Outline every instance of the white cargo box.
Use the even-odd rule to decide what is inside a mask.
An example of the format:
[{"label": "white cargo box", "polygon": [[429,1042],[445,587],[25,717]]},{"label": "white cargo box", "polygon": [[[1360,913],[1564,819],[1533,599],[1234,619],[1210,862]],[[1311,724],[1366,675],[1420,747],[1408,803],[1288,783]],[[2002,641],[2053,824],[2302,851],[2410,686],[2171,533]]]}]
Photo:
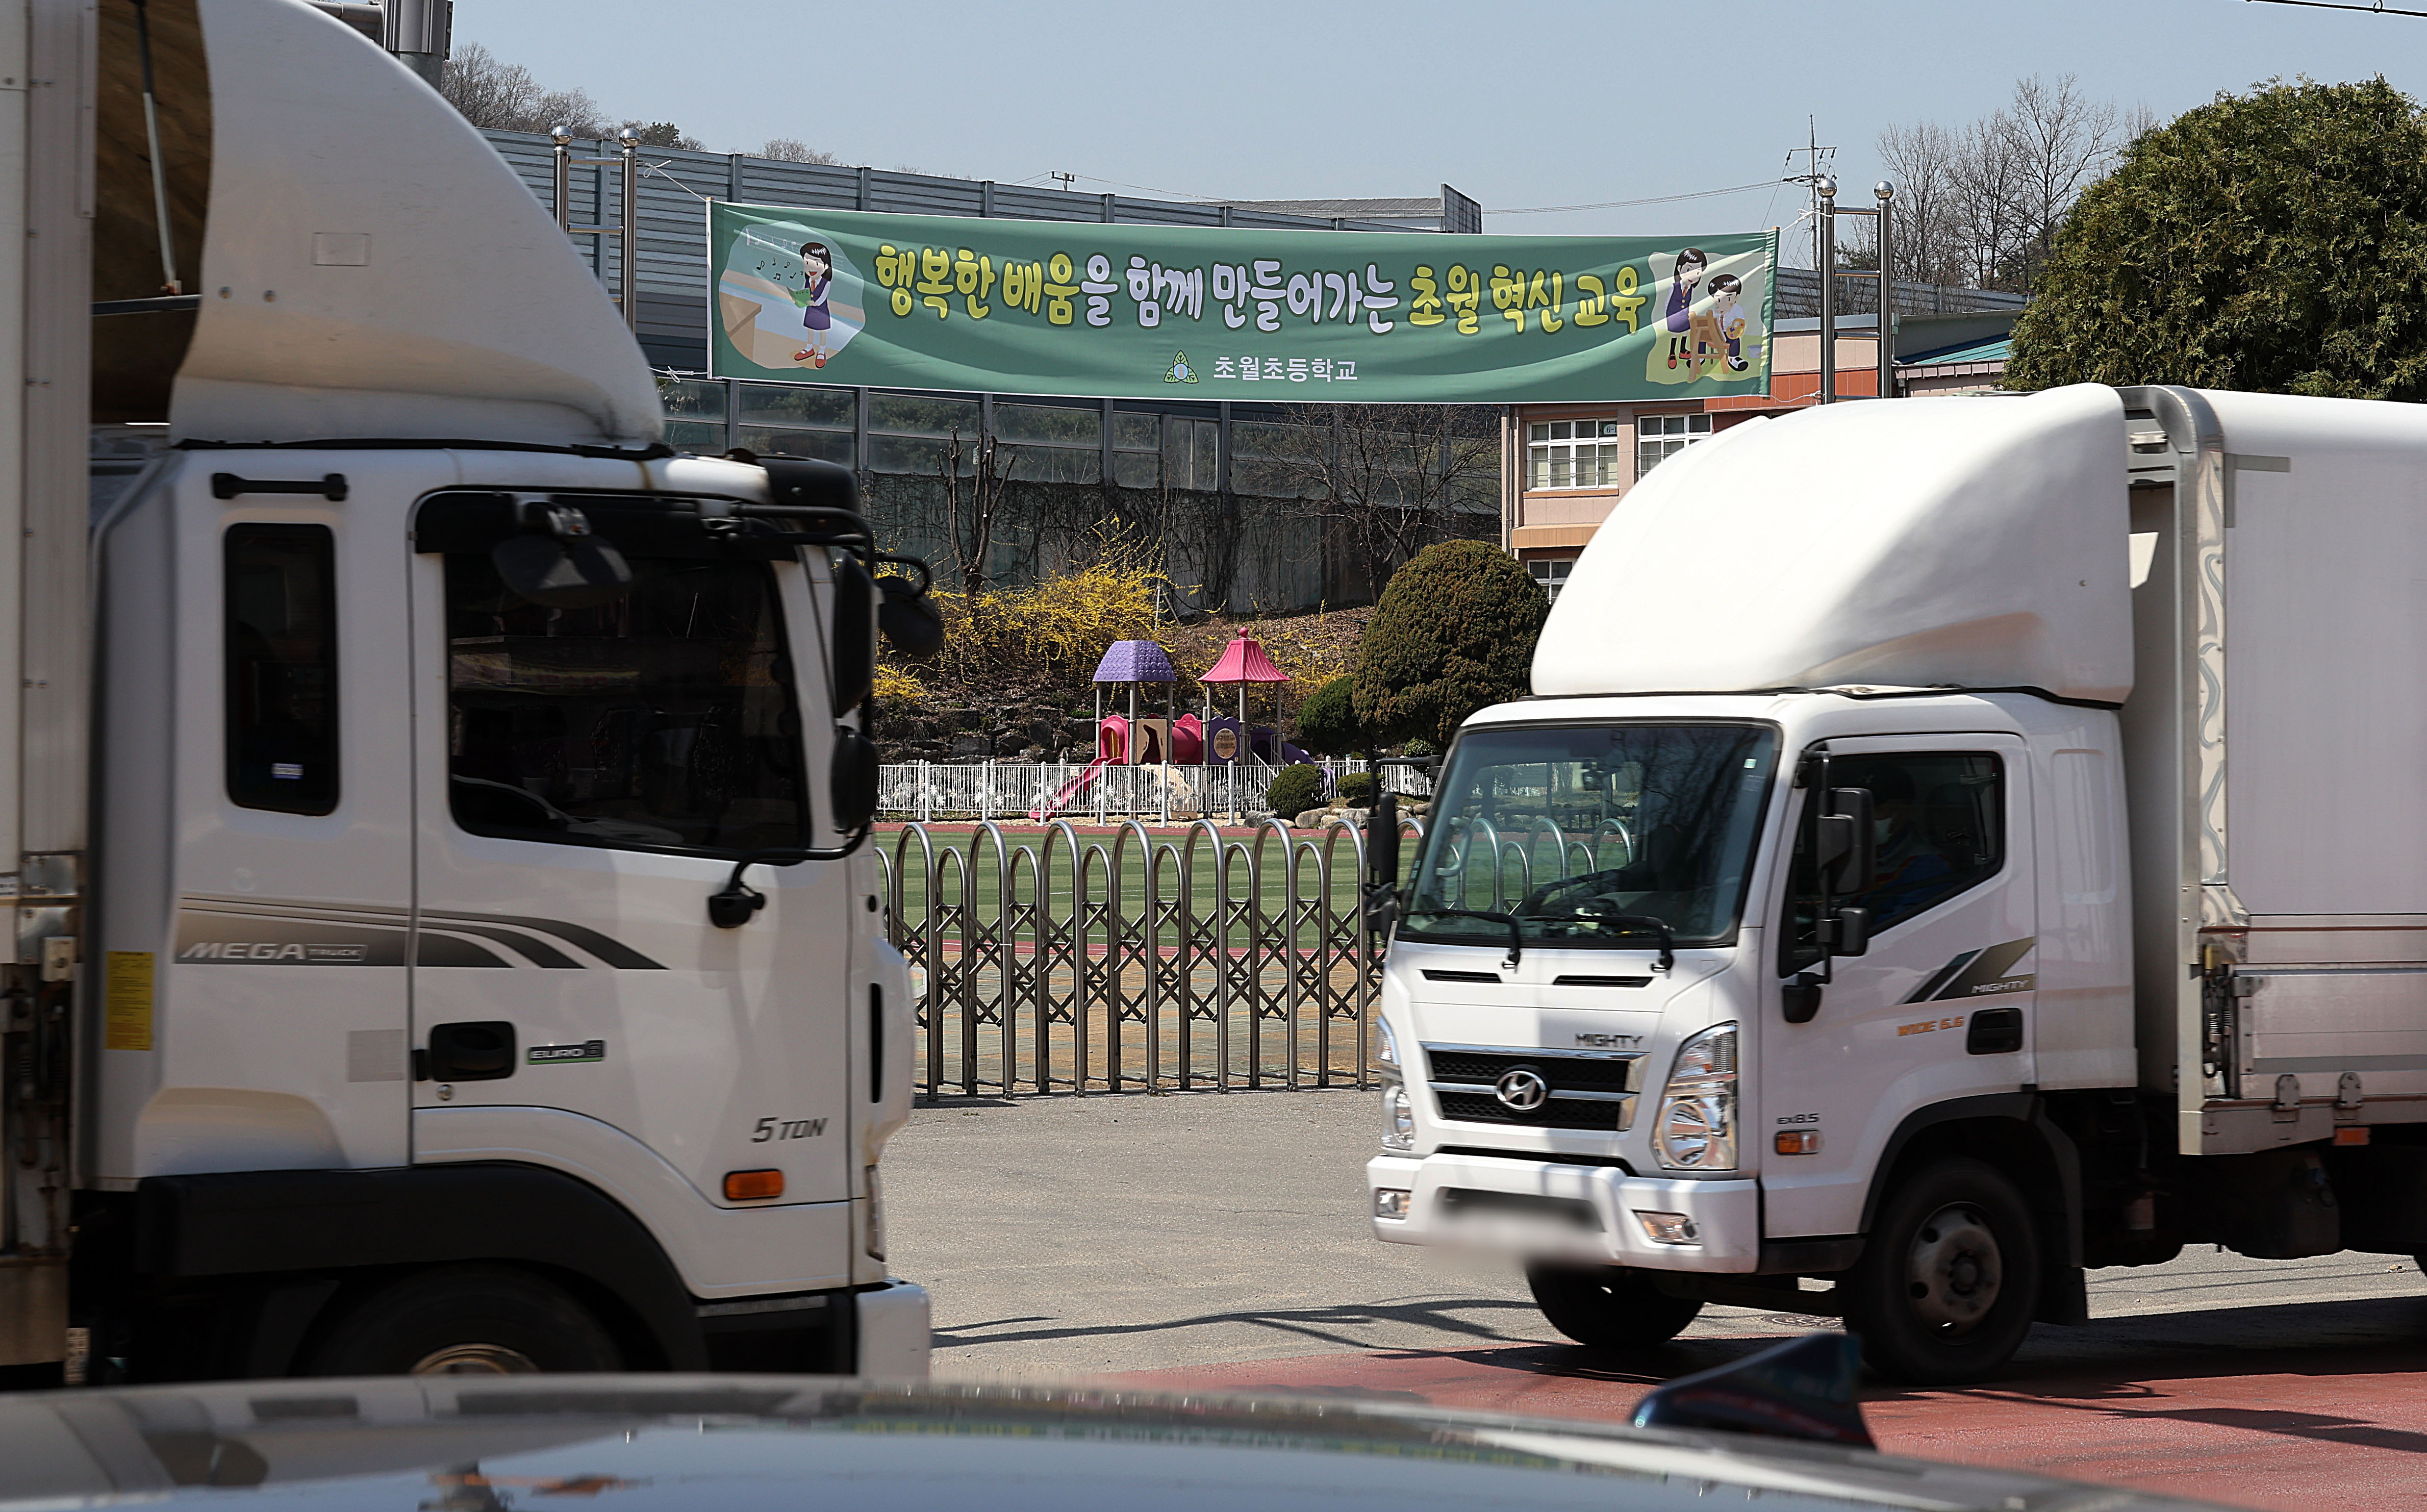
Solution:
[{"label": "white cargo box", "polygon": [[2131,529],[2149,572],[2134,593],[2137,676],[2124,714],[2133,841],[2140,1049],[2144,1085],[2177,1094],[2186,1148],[2216,1152],[2324,1137],[2333,1110],[2289,1103],[2339,1093],[2344,1101],[2427,1098],[2427,847],[2418,842],[2427,809],[2427,411],[2414,406],[2292,397],[2126,389],[2132,441]]}]

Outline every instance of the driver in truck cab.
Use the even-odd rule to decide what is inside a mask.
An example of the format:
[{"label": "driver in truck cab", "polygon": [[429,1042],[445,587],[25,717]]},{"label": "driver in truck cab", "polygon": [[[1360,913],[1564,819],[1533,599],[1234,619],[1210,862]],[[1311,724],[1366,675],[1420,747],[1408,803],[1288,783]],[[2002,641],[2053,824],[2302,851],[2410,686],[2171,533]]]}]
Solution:
[{"label": "driver in truck cab", "polygon": [[1872,885],[1864,890],[1864,902],[1872,911],[1872,929],[1881,931],[1925,910],[1945,894],[1945,884],[1954,870],[1923,824],[1913,777],[1901,763],[1882,762],[1866,772],[1848,770],[1842,780],[1867,787],[1872,793],[1878,863]]}]

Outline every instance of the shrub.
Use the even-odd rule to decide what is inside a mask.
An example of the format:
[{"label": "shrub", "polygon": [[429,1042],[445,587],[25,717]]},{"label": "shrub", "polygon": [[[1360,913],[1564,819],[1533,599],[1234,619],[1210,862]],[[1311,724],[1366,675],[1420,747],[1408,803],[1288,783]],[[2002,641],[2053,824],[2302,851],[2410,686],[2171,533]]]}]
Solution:
[{"label": "shrub", "polygon": [[1095,561],[1024,588],[983,593],[973,596],[937,591],[934,596],[947,632],[934,666],[935,676],[947,683],[998,685],[1033,680],[1062,683],[1084,679],[1113,642],[1155,637],[1157,587],[1163,580],[1157,561],[1110,539],[1100,542]]},{"label": "shrub", "polygon": [[924,685],[914,674],[891,662],[880,659],[875,669],[873,693],[879,700],[892,702],[913,702],[924,697],[926,691]]},{"label": "shrub", "polygon": [[1341,756],[1367,748],[1371,743],[1355,711],[1353,677],[1341,675],[1323,683],[1301,707],[1296,721],[1297,743],[1317,755]]},{"label": "shrub", "polygon": [[1482,707],[1523,696],[1529,690],[1530,658],[1548,607],[1547,597],[1523,566],[1490,544],[1468,541],[1437,544],[1416,554],[1391,577],[1360,646],[1354,679],[1354,702],[1359,720],[1384,742],[1422,738],[1445,743],[1464,718]]},{"label": "shrub", "polygon": [[2006,385],[2028,390],[2070,383],[2158,384],[2417,401],[2427,398],[2427,116],[2381,76],[2353,83],[2272,82],[2245,95],[2223,95],[2137,138],[2112,173],[2085,191],[2056,235],[2052,254],[2014,331]]},{"label": "shrub", "polygon": [[1267,807],[1276,815],[1288,818],[1321,805],[1323,799],[1323,773],[1317,767],[1307,764],[1296,764],[1284,769],[1273,779],[1266,791]]},{"label": "shrub", "polygon": [[1345,807],[1371,808],[1376,801],[1377,786],[1376,777],[1370,772],[1350,772],[1340,776],[1336,786],[1336,796]]},{"label": "shrub", "polygon": [[1410,756],[1433,756],[1440,754],[1441,747],[1431,740],[1421,738],[1417,738],[1406,741],[1402,748],[1402,754]]}]

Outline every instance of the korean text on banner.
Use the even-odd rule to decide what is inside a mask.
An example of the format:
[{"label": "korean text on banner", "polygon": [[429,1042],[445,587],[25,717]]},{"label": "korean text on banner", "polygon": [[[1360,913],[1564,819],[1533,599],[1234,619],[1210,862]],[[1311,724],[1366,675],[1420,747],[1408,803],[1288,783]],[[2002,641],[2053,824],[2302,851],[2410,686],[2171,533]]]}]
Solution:
[{"label": "korean text on banner", "polygon": [[710,203],[708,210],[716,377],[1052,397],[1379,402],[1522,402],[1699,398],[1767,394],[1776,242],[1774,232],[1667,239],[1210,229],[897,215]]}]

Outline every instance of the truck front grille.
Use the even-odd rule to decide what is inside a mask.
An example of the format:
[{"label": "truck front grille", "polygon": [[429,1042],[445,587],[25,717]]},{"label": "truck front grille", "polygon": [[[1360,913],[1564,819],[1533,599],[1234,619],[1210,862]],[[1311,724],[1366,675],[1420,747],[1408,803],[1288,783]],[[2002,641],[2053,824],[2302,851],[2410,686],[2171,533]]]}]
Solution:
[{"label": "truck front grille", "polygon": [[[1615,1132],[1629,1127],[1636,1098],[1638,1052],[1573,1052],[1478,1046],[1425,1045],[1429,1082],[1442,1118],[1458,1122]],[[1530,1071],[1546,1084],[1539,1104],[1527,1108],[1500,1097],[1502,1079],[1519,1069]]]}]

